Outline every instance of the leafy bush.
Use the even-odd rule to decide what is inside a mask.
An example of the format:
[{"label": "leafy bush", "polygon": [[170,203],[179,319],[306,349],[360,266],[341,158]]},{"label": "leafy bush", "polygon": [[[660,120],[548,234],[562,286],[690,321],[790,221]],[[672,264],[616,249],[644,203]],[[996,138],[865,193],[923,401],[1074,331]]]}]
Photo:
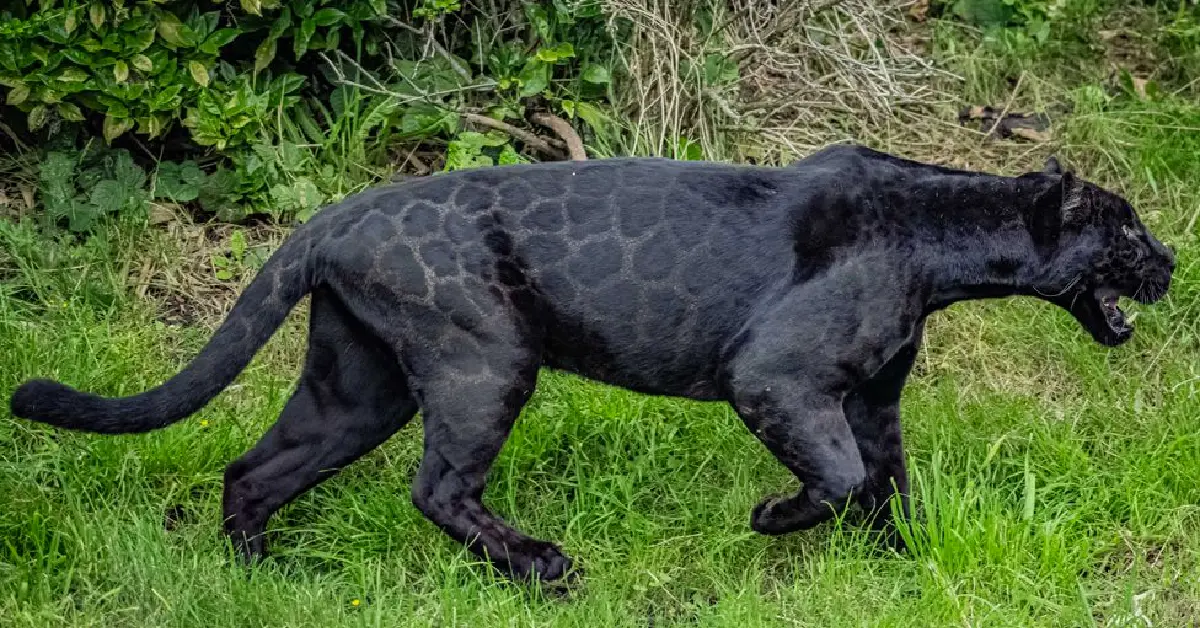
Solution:
[{"label": "leafy bush", "polygon": [[39,186],[48,218],[53,221],[65,220],[72,231],[86,231],[99,219],[106,215],[143,209],[147,195],[145,189],[146,175],[126,151],[115,151],[98,154],[87,151],[75,155],[58,152],[49,153],[40,166]]},{"label": "leafy bush", "polygon": [[[0,83],[8,87],[7,102],[26,113],[28,130],[35,131],[54,121],[79,122],[87,111],[103,117],[104,137],[108,142],[131,130],[153,139],[184,118],[186,108],[194,139],[218,147],[228,133],[214,133],[205,116],[228,118],[231,125],[242,111],[213,113],[212,102],[237,99],[241,111],[254,106],[246,85],[275,60],[278,40],[289,37],[297,63],[311,50],[336,47],[344,30],[361,42],[364,23],[384,11],[383,3],[351,2],[343,10],[317,6],[316,0],[299,0],[267,17],[259,0],[243,0],[244,14],[201,9],[210,3],[192,0],[170,2],[95,0],[41,0],[35,11],[22,2],[1,12],[0,33],[7,45],[0,47]],[[235,40],[254,39],[262,39],[251,59],[228,53]]]},{"label": "leafy bush", "polygon": [[[31,138],[75,136],[68,128],[99,133],[107,145],[136,149],[142,168],[155,167],[141,156],[156,153],[191,162],[159,167],[163,182],[187,172],[186,183],[161,185],[165,200],[193,204],[228,221],[253,213],[304,219],[321,204],[386,175],[399,145],[431,142],[444,147],[446,169],[518,161],[520,144],[504,133],[463,128],[460,117],[470,111],[521,126],[528,110],[549,110],[613,130],[609,118],[595,102],[606,98],[612,77],[614,42],[597,0],[501,1],[497,13],[482,13],[455,0],[416,0],[388,8],[384,0],[246,0],[224,6],[207,0],[31,0],[0,0],[0,78],[6,105],[24,114],[18,130]],[[135,199],[120,207],[71,194],[64,159],[91,160],[98,152],[70,154],[70,146],[60,146],[64,153],[46,157],[42,168],[55,185],[41,187],[49,217],[79,231],[100,217],[139,205]]]}]

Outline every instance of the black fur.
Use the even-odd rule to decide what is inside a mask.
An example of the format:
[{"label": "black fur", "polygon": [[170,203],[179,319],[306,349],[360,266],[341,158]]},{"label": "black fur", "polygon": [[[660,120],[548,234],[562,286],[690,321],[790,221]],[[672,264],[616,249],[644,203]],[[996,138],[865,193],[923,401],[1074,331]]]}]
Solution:
[{"label": "black fur", "polygon": [[299,386],[275,425],[255,448],[227,468],[224,505],[227,531],[249,557],[259,556],[266,521],[279,507],[382,442],[423,409],[425,452],[411,493],[418,508],[447,533],[516,577],[562,578],[571,564],[555,545],[527,537],[504,523],[481,503],[486,475],[535,384],[540,366],[561,369],[644,393],[727,401],[768,448],[804,485],[793,497],[764,501],[752,514],[753,529],[774,535],[815,526],[850,499],[876,515],[897,491],[907,514],[907,489],[898,405],[928,314],[963,299],[1034,295],[1069,309],[1100,343],[1118,345],[1131,333],[1115,306],[1117,294],[1153,302],[1167,291],[1174,263],[1170,252],[1147,232],[1125,200],[1047,164],[1046,172],[1003,177],[920,164],[856,146],[835,146],[782,169],[648,159],[619,159],[493,168],[455,173],[369,190],[324,211],[290,238],[243,295],[209,344],[187,368],[159,388],[133,397],[109,400],[46,381],[27,382],[11,398],[14,415],[72,429],[106,433],[143,432],[170,424],[199,409],[233,380],[303,295],[312,292],[310,348]]}]

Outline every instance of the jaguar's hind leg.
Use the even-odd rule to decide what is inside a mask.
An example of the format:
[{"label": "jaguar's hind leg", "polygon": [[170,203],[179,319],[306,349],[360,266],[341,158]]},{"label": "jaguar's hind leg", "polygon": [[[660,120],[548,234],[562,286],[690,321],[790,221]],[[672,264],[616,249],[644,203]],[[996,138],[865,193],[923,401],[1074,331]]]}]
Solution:
[{"label": "jaguar's hind leg", "polygon": [[437,375],[420,381],[425,431],[424,454],[412,491],[413,502],[421,512],[450,536],[509,576],[518,579],[535,577],[543,581],[555,580],[567,575],[572,562],[554,544],[534,539],[514,529],[487,508],[482,501],[488,471],[502,448],[519,413],[535,388],[539,355],[533,348],[502,346],[498,343],[480,341],[461,345],[457,351],[466,352],[447,361],[461,364],[468,362],[489,365],[479,374],[465,377],[448,369],[438,369]]},{"label": "jaguar's hind leg", "polygon": [[312,296],[309,350],[300,384],[274,425],[253,449],[228,466],[225,475],[224,511],[226,531],[246,559],[257,558],[264,553],[263,531],[270,516],[284,505],[385,441],[412,418],[418,407],[406,387],[404,375],[388,351],[352,317],[330,293],[319,289]]}]

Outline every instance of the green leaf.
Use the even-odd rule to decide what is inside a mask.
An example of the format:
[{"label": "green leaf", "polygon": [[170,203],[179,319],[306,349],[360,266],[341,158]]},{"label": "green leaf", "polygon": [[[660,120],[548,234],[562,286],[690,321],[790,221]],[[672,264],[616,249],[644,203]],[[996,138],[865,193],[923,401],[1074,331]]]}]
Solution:
[{"label": "green leaf", "polygon": [[43,197],[43,201],[52,212],[62,216],[61,207],[73,201],[75,194],[76,160],[69,155],[63,152],[54,151],[49,153],[38,165],[38,176],[39,190]]},{"label": "green leaf", "polygon": [[27,116],[27,125],[30,130],[36,130],[42,127],[46,122],[48,118],[48,111],[46,105],[39,105],[31,109]]},{"label": "green leaf", "polygon": [[568,42],[563,42],[551,47],[542,47],[537,51],[536,58],[541,61],[549,63],[557,63],[565,59],[572,58],[575,56],[572,44]]},{"label": "green leaf", "polygon": [[534,26],[536,32],[541,39],[546,40],[550,39],[552,34],[548,16],[546,9],[538,3],[532,2],[523,2],[527,18]]},{"label": "green leaf", "polygon": [[549,83],[549,74],[550,66],[543,62],[533,59],[529,59],[523,68],[518,77],[521,84],[521,88],[519,93],[521,97],[528,97],[539,93],[545,89]]},{"label": "green leaf", "polygon": [[118,118],[111,115],[106,115],[103,124],[103,134],[106,142],[111,143],[112,141],[126,132],[133,126],[133,121],[127,118]]},{"label": "green leaf", "polygon": [[497,158],[497,163],[500,165],[511,165],[525,163],[526,161],[510,144],[506,143],[503,147]]},{"label": "green leaf", "polygon": [[597,64],[587,64],[581,73],[581,77],[584,81],[595,84],[608,84],[611,80],[609,70],[604,66]]},{"label": "green leaf", "polygon": [[99,2],[92,2],[89,6],[89,18],[94,28],[98,30],[103,26],[106,13],[105,7]]},{"label": "green leaf", "polygon": [[570,111],[572,116],[576,116],[584,120],[593,130],[598,136],[607,136],[612,130],[612,122],[609,116],[592,103],[584,101],[563,101],[564,107],[570,103]]},{"label": "green leaf", "polygon": [[114,65],[113,72],[115,80],[122,83],[128,79],[129,67],[125,61],[118,60]]},{"label": "green leaf", "polygon": [[289,184],[278,184],[271,186],[270,191],[271,199],[282,212],[293,213],[315,210],[325,200],[319,189],[308,177],[298,177],[295,181]]},{"label": "green leaf", "polygon": [[285,170],[292,171],[297,171],[301,169],[305,161],[307,155],[305,151],[294,143],[283,141],[278,144],[276,151],[278,162]]},{"label": "green leaf", "polygon": [[337,23],[345,17],[345,13],[335,8],[324,8],[314,13],[311,19],[318,26],[327,27]]},{"label": "green leaf", "polygon": [[154,194],[155,198],[163,198],[178,202],[186,202],[194,200],[199,197],[201,189],[205,182],[206,176],[200,169],[195,162],[190,160],[181,163],[169,162],[161,162],[155,178]]},{"label": "green leaf", "polygon": [[188,63],[188,70],[194,81],[202,87],[207,87],[209,83],[209,76],[208,69],[201,62],[193,60]]},{"label": "green leaf", "polygon": [[299,30],[294,36],[293,42],[295,59],[299,60],[307,50],[309,42],[315,32],[316,25],[312,18],[306,18],[303,21]]},{"label": "green leaf", "polygon": [[318,144],[323,143],[326,139],[326,135],[314,117],[307,103],[302,102],[296,109],[294,113],[296,121],[306,137],[310,142]]},{"label": "green leaf", "polygon": [[1014,15],[1011,3],[1004,0],[958,0],[953,7],[953,13],[965,22],[982,27],[998,27],[1006,25]]},{"label": "green leaf", "polygon": [[89,75],[84,71],[78,68],[73,67],[69,67],[60,74],[57,78],[58,81],[65,82],[82,82],[88,79]]},{"label": "green leaf", "polygon": [[153,64],[149,57],[142,54],[138,54],[133,56],[131,61],[134,68],[142,72],[150,72],[153,68]]},{"label": "green leaf", "polygon": [[232,279],[234,275],[230,267],[230,263],[228,259],[222,256],[214,256],[211,261],[216,269],[215,274],[216,278],[223,281],[227,281]]},{"label": "green leaf", "polygon": [[239,29],[231,28],[225,28],[213,32],[204,42],[199,48],[200,52],[210,55],[217,55],[223,47],[233,41],[240,33]]},{"label": "green leaf", "polygon": [[289,7],[284,7],[280,14],[271,25],[268,37],[270,39],[277,39],[283,35],[291,24],[291,11]]},{"label": "green leaf", "polygon": [[157,28],[157,32],[166,42],[172,46],[177,47],[187,46],[190,39],[190,31],[174,14],[167,12],[161,12],[159,18]]},{"label": "green leaf", "polygon": [[454,112],[448,111],[427,103],[414,103],[406,108],[400,118],[400,133],[403,138],[420,138],[429,137],[443,133],[450,134],[456,130],[460,116]]},{"label": "green leaf", "polygon": [[90,204],[101,213],[115,213],[121,210],[130,199],[129,192],[118,181],[108,179],[98,182],[93,188],[89,200]]},{"label": "green leaf", "polygon": [[699,144],[683,136],[678,136],[674,158],[678,160],[685,160],[698,161],[704,159],[703,149]]},{"label": "green leaf", "polygon": [[705,56],[704,67],[704,82],[708,85],[722,85],[736,81],[739,76],[739,69],[737,64],[733,59],[721,54],[711,53]]},{"label": "green leaf", "polygon": [[97,218],[97,213],[93,207],[77,202],[72,199],[66,203],[63,210],[59,215],[68,217],[68,229],[73,232],[78,233],[89,231]]},{"label": "green leaf", "polygon": [[60,116],[62,119],[70,121],[82,121],[84,118],[83,114],[79,107],[73,104],[64,102],[57,104],[57,109]]},{"label": "green leaf", "polygon": [[76,27],[77,23],[76,11],[73,9],[67,9],[65,15],[63,28],[67,35],[72,33]]},{"label": "green leaf", "polygon": [[150,98],[149,107],[151,111],[169,111],[173,110],[181,104],[182,98],[180,94],[182,90],[182,85],[178,84],[174,84],[154,94]]},{"label": "green leaf", "polygon": [[17,105],[27,100],[31,92],[30,87],[24,83],[19,83],[10,89],[6,97],[6,103],[10,105]]},{"label": "green leaf", "polygon": [[247,249],[247,245],[244,233],[240,228],[232,233],[230,240],[230,250],[235,260],[240,262],[244,256]]},{"label": "green leaf", "polygon": [[238,176],[220,165],[214,172],[206,177],[200,187],[198,202],[206,211],[217,212],[229,205],[237,194]]},{"label": "green leaf", "polygon": [[261,43],[256,50],[255,57],[254,73],[256,74],[266,68],[272,61],[276,55],[277,47],[277,40],[274,38],[268,38]]},{"label": "green leaf", "polygon": [[193,13],[188,19],[186,24],[194,36],[192,40],[195,44],[205,41],[215,30],[220,18],[220,13],[216,11],[211,11],[203,14],[199,14]]},{"label": "green leaf", "polygon": [[261,15],[261,11],[262,5],[261,0],[240,0],[241,8],[247,13],[254,15]]},{"label": "green leaf", "polygon": [[165,130],[169,122],[169,118],[162,115],[153,115],[137,119],[139,131],[151,138],[156,138]]}]

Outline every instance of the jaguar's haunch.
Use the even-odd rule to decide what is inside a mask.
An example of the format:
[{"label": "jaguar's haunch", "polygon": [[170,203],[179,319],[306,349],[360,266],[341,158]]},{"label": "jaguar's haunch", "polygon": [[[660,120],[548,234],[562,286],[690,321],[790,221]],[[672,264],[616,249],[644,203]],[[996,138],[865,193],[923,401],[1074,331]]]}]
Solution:
[{"label": "jaguar's haunch", "polygon": [[371,189],[324,210],[289,238],[249,286],[209,344],[183,371],[159,387],[133,397],[105,399],[45,380],[27,381],[11,398],[14,415],[62,427],[107,434],[142,432],[164,427],[195,412],[233,381],[303,296],[312,293],[309,351],[298,388],[265,438],[226,470],[224,504],[227,530],[247,556],[260,555],[265,522],[278,508],[387,439],[421,410],[424,417],[424,454],[412,490],[413,503],[445,532],[511,574],[552,580],[567,574],[571,561],[553,544],[527,537],[494,515],[481,501],[487,473],[535,384],[540,366],[561,369],[639,392],[729,402],[756,436],[804,485],[791,497],[763,501],[751,515],[753,529],[774,535],[815,526],[850,500],[873,512],[907,486],[897,406],[929,313],[961,300],[1030,294],[1067,308],[1100,343],[1119,345],[1132,331],[1117,305],[1119,295],[1152,303],[1167,291],[1174,263],[1171,253],[1148,233],[1124,199],[1062,171],[1052,160],[1044,171],[1007,178],[925,165],[855,146],[834,146],[783,169],[641,158],[512,166],[465,171]]}]

